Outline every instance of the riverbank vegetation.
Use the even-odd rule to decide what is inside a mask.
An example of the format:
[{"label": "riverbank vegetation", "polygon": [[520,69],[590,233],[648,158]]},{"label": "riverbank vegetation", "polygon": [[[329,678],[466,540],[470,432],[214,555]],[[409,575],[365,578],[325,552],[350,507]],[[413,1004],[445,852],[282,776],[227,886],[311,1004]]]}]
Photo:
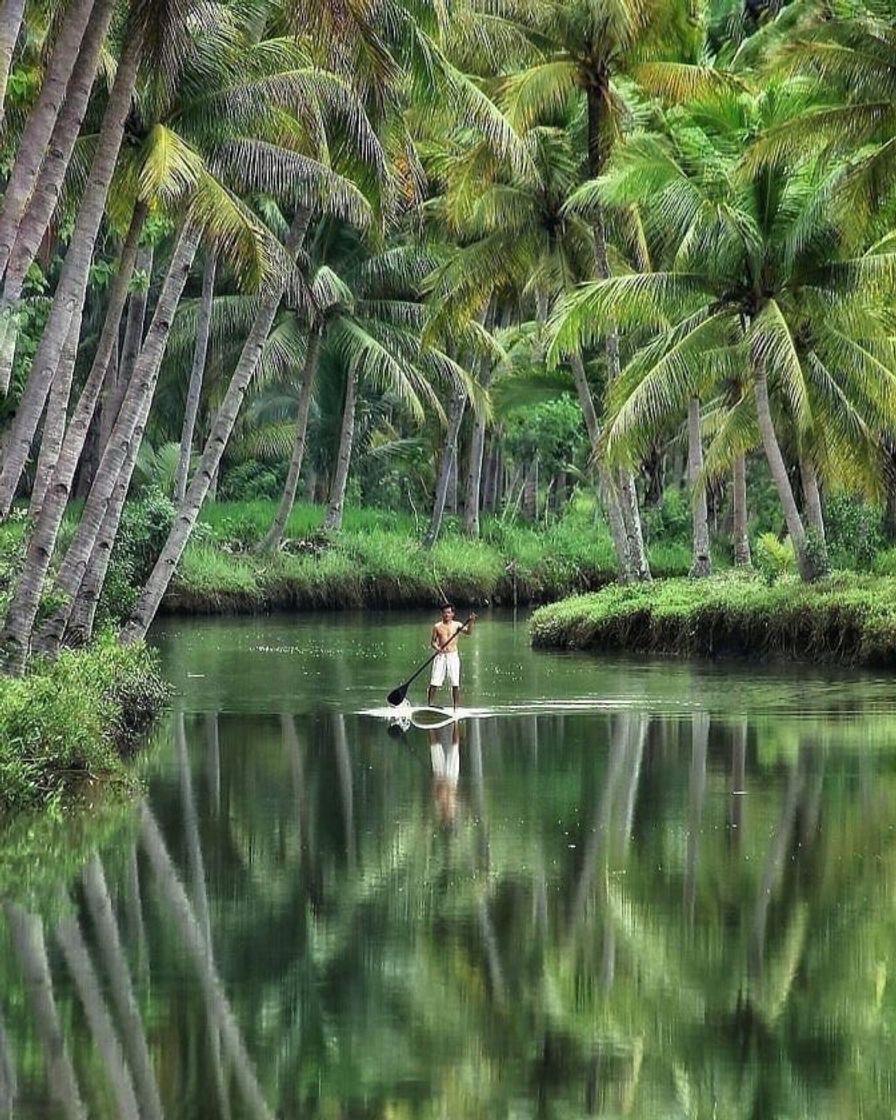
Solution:
[{"label": "riverbank vegetation", "polygon": [[20,809],[33,804],[46,802],[65,790],[84,789],[84,783],[99,778],[112,779],[124,776],[123,761],[134,741],[158,711],[168,693],[155,659],[145,647],[126,649],[113,640],[103,640],[87,651],[64,651],[54,662],[38,662],[24,679],[6,682],[0,691],[0,810]]},{"label": "riverbank vegetation", "polygon": [[731,573],[698,583],[691,579],[672,579],[649,585],[609,587],[596,594],[577,596],[538,609],[531,619],[532,640],[536,647],[604,651],[629,651],[675,655],[748,657],[757,660],[776,658],[891,668],[896,666],[896,580],[844,574],[822,585],[804,585],[792,578],[769,584],[749,575]]},{"label": "riverbank vegetation", "polygon": [[[4,195],[0,207],[0,520],[28,515],[0,626],[0,663],[12,677],[113,622],[124,645],[142,641],[160,606],[360,602],[370,584],[385,595],[505,597],[509,572],[533,599],[596,583],[606,570],[627,584],[682,570],[657,556],[669,543],[652,527],[669,507],[688,510],[690,574],[703,579],[722,563],[750,567],[759,533],[771,532],[805,583],[823,580],[838,563],[832,525],[843,502],[893,537],[896,526],[896,331],[896,179],[893,158],[896,16],[887,5],[846,3],[833,20],[821,4],[655,3],[354,0],[345,5],[260,0],[247,11],[232,0],[74,0],[52,6],[9,0],[0,47]],[[217,535],[214,499],[271,502],[242,554]],[[351,532],[346,511],[379,507],[409,516],[411,543]],[[599,505],[589,551],[567,545],[568,505],[584,496]],[[135,553],[130,527],[159,495],[174,511]],[[324,507],[315,539],[296,529],[295,500]],[[542,561],[536,554],[526,525],[546,525]],[[102,603],[128,607],[114,619]]]}]

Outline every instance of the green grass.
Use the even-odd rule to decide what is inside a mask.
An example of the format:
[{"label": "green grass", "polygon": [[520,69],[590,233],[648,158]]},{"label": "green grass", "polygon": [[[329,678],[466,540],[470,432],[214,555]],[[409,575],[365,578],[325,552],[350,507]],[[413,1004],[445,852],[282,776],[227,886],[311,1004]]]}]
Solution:
[{"label": "green grass", "polygon": [[84,651],[64,651],[55,662],[38,661],[23,679],[0,678],[0,808],[9,810],[47,801],[71,784],[71,780],[92,776],[122,776],[122,756],[162,704],[167,692],[152,654],[143,646],[124,648],[109,636]]},{"label": "green grass", "polygon": [[[307,505],[296,506],[288,522],[286,537],[292,543],[282,552],[268,556],[257,550],[276,512],[274,502],[213,503],[203,514],[197,536],[188,546],[165,604],[167,611],[184,612],[250,611],[277,608],[322,608],[429,605],[447,597],[460,605],[543,602],[578,591],[600,588],[615,578],[615,558],[609,533],[602,523],[595,524],[590,510],[573,510],[562,521],[540,528],[485,518],[481,540],[465,539],[454,519],[447,519],[442,537],[431,551],[421,547],[422,528],[408,515],[376,510],[347,509],[342,533],[329,540],[320,535],[324,509]],[[650,550],[659,573],[679,574],[686,571],[691,558],[687,546],[665,544]]]},{"label": "green grass", "polygon": [[703,581],[677,578],[640,586],[613,585],[597,593],[572,597],[539,609],[530,622],[535,646],[573,649],[622,650],[703,656],[744,655],[879,666],[896,665],[896,578],[842,574],[822,584],[808,586],[789,578],[770,586],[755,577],[731,573]]}]

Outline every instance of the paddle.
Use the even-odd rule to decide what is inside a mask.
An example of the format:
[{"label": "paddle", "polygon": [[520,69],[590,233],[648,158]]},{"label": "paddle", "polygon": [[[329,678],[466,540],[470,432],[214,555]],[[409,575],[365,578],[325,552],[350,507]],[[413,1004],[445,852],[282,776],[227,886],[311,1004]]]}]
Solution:
[{"label": "paddle", "polygon": [[414,673],[407,681],[390,692],[387,697],[388,704],[396,706],[404,702],[410,686],[413,682],[431,663],[440,652],[464,630],[468,627],[476,616],[472,615],[458,628],[454,635],[441,645]]}]

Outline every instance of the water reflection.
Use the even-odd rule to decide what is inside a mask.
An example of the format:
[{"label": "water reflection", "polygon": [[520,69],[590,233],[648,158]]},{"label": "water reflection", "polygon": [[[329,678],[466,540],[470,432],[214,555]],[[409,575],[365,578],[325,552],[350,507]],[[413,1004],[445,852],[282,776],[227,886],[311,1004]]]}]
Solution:
[{"label": "water reflection", "polygon": [[896,920],[892,897],[895,773],[893,749],[868,750],[861,725],[828,713],[776,719],[693,710],[677,718],[626,709],[615,713],[543,715],[452,724],[391,739],[382,724],[329,710],[273,717],[175,712],[147,766],[148,796],[99,847],[87,836],[63,875],[49,867],[4,902],[0,1066],[0,1115],[23,1117],[198,1118],[516,1116],[890,1116],[896,1103],[889,953]]}]

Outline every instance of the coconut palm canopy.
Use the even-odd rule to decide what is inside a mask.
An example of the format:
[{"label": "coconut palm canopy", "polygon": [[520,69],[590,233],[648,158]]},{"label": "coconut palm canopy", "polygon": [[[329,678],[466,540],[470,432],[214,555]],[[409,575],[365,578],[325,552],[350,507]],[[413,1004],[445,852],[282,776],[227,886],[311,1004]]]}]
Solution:
[{"label": "coconut palm canopy", "polygon": [[[893,98],[896,13],[890,4],[849,2],[835,19],[811,0],[775,6],[620,0],[360,0],[298,6],[286,0],[69,0],[65,5],[8,2],[0,38],[5,190],[0,209],[1,516],[31,504],[22,576],[10,590],[0,643],[8,670],[20,673],[30,652],[90,636],[112,549],[130,502],[150,494],[181,507],[122,620],[125,641],[145,634],[206,503],[216,496],[273,500],[267,549],[280,548],[297,497],[328,507],[326,530],[338,533],[345,503],[385,503],[432,513],[425,541],[437,540],[444,517],[462,513],[467,533],[482,532],[480,516],[562,518],[572,502],[591,502],[611,531],[621,580],[650,579],[646,541],[667,493],[683,489],[693,516],[694,575],[705,575],[717,560],[749,563],[752,495],[761,492],[763,526],[790,537],[802,577],[816,580],[830,569],[824,509],[836,495],[888,498],[896,427],[896,194]],[[77,532],[60,534],[73,498],[85,499]]]}]

